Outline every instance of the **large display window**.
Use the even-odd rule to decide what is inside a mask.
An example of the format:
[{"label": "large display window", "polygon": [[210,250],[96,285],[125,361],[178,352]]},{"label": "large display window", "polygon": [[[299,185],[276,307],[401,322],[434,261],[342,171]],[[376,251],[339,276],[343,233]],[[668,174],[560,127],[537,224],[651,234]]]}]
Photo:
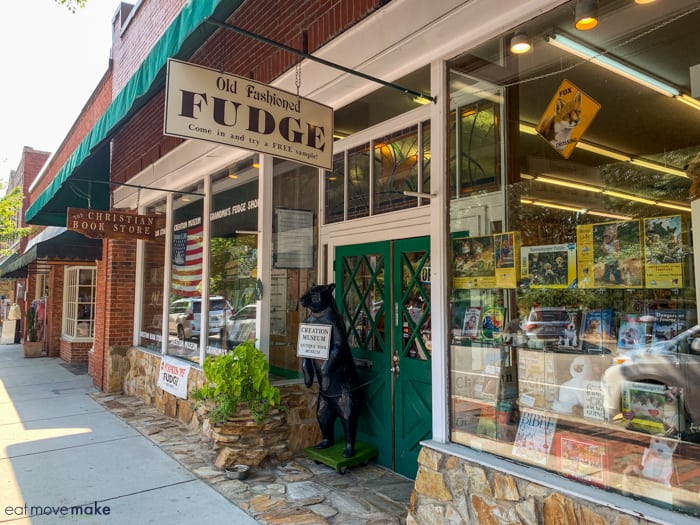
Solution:
[{"label": "large display window", "polygon": [[[451,106],[450,137],[451,238],[450,440],[555,472],[566,477],[693,514],[700,514],[700,476],[695,476],[700,461],[698,396],[700,348],[692,238],[691,188],[700,151],[700,105],[693,97],[692,66],[700,62],[700,41],[693,29],[700,21],[696,1],[647,4],[618,1],[607,2],[594,31],[575,30],[570,2],[462,55],[449,64]],[[532,46],[526,54],[514,55],[507,46],[515,33],[528,35]]]},{"label": "large display window", "polygon": [[[165,271],[164,261],[165,257],[165,243],[166,233],[163,229],[158,231],[155,240],[151,242],[143,242],[141,255],[143,263],[141,301],[141,319],[138,345],[160,353],[162,345],[163,315],[163,287]],[[144,211],[148,215],[160,215],[164,217],[166,212],[166,199],[163,200],[149,207]]]}]

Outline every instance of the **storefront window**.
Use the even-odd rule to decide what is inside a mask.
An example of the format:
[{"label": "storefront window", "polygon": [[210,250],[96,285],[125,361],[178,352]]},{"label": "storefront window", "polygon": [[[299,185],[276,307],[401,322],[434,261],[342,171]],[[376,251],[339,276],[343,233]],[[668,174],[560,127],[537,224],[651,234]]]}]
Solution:
[{"label": "storefront window", "polygon": [[313,285],[317,284],[318,194],[318,169],[281,159],[274,160],[273,207],[273,256],[272,279],[270,286],[270,358],[271,372],[277,376],[287,378],[301,378],[301,361],[297,356],[297,341],[299,326],[307,312],[299,303],[299,298]]},{"label": "storefront window", "polygon": [[95,302],[96,271],[94,267],[70,267],[65,270],[64,296],[62,336],[73,339],[90,339],[94,336]]},{"label": "storefront window", "polygon": [[369,144],[364,144],[348,151],[347,155],[348,159],[347,176],[348,174],[348,219],[365,217],[369,215],[370,207],[370,155]]},{"label": "storefront window", "polygon": [[210,335],[214,329],[217,334],[220,327],[208,322],[208,316],[202,307],[202,291],[203,239],[203,185],[200,184],[185,191],[173,200],[173,231],[170,292],[168,318],[168,354],[179,356],[195,361],[199,361],[199,344],[202,327],[207,324]]},{"label": "storefront window", "polygon": [[[163,316],[163,292],[165,245],[165,229],[157,231],[157,238],[152,242],[143,242],[143,288],[141,296],[141,319],[139,345],[157,352],[161,351]],[[166,203],[163,201],[145,210],[146,215],[159,215],[164,217]]]},{"label": "storefront window", "polygon": [[[450,64],[452,112],[450,135],[452,147],[450,216],[452,273],[451,277],[450,424],[452,441],[559,473],[566,477],[700,515],[698,466],[700,410],[696,391],[700,382],[700,347],[692,241],[691,184],[700,149],[700,105],[680,96],[691,94],[690,67],[700,62],[700,47],[681,38],[700,22],[696,2],[682,1],[650,8],[631,2],[609,1],[595,33],[573,29],[570,2],[520,28],[532,37],[533,51],[518,57],[505,49],[512,32],[461,55]],[[667,83],[665,94],[595,62],[603,55]],[[596,51],[582,59],[581,45]],[[568,47],[569,40],[577,40],[577,50]],[[498,88],[473,89],[478,85]]]},{"label": "storefront window", "polygon": [[243,342],[256,340],[256,302],[258,298],[257,273],[258,171],[255,156],[250,156],[212,177],[212,210],[210,215],[211,239],[209,246],[211,264],[209,286],[210,301],[209,330],[207,353],[214,354],[230,349]]}]

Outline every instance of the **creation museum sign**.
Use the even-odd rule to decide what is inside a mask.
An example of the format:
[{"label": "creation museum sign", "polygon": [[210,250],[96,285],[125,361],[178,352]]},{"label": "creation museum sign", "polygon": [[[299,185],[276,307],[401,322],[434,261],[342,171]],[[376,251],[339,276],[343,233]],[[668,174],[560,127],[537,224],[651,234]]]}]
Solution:
[{"label": "creation museum sign", "polygon": [[217,70],[169,58],[167,76],[164,134],[178,137],[197,139],[228,145],[288,159],[324,169],[332,169],[332,152],[333,112],[332,108],[302,97],[246,78],[223,73]]}]

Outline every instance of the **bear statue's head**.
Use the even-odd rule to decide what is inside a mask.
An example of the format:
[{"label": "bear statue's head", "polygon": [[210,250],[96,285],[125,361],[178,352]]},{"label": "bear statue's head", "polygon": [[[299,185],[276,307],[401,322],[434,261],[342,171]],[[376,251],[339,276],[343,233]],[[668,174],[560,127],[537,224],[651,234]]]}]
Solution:
[{"label": "bear statue's head", "polygon": [[321,285],[317,285],[310,288],[301,296],[300,301],[302,306],[311,310],[312,312],[317,313],[329,308],[335,308],[335,301],[333,295],[335,284],[331,283],[332,284]]}]

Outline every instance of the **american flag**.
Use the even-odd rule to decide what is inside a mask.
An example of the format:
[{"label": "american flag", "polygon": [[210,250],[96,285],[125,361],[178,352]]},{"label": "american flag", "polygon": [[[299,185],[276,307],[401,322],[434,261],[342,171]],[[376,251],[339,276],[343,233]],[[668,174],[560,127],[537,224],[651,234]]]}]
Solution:
[{"label": "american flag", "polygon": [[203,242],[203,227],[199,226],[185,231],[174,232],[172,267],[172,291],[182,296],[195,296],[201,294],[197,289],[201,281]]}]

